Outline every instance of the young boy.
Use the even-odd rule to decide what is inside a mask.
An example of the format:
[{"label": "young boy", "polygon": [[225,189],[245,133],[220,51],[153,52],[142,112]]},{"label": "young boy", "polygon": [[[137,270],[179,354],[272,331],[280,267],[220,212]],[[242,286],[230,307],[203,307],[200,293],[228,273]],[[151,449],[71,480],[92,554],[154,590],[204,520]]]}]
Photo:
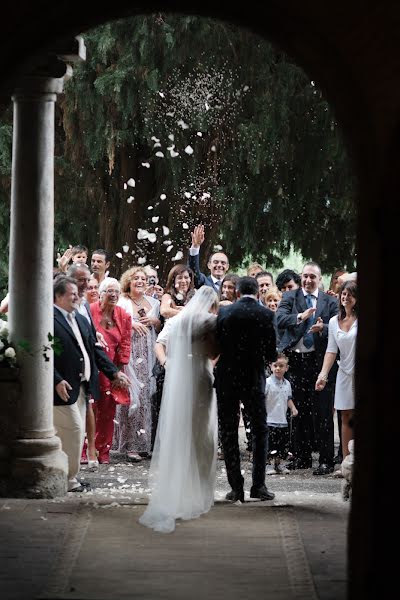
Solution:
[{"label": "young boy", "polygon": [[58,253],[57,259],[58,267],[61,272],[66,272],[70,263],[71,259],[73,263],[79,263],[86,264],[88,257],[88,248],[83,245],[75,245],[74,247],[70,246],[64,253],[62,257]]},{"label": "young boy", "polygon": [[290,473],[288,469],[281,465],[281,461],[287,458],[289,446],[289,434],[287,418],[287,410],[290,409],[292,417],[297,416],[298,412],[292,400],[292,395],[291,384],[284,376],[288,369],[288,358],[282,353],[278,353],[277,360],[271,364],[272,375],[267,378],[265,394],[266,400],[268,431],[268,455],[270,460],[270,464],[265,472],[269,475],[274,474]]}]

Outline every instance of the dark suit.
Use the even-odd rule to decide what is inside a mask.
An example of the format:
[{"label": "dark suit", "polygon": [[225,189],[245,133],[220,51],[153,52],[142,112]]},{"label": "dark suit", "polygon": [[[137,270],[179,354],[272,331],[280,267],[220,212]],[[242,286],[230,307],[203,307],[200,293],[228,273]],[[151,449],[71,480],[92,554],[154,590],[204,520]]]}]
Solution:
[{"label": "dark suit", "polygon": [[294,351],[294,347],[301,340],[309,326],[306,322],[297,323],[297,315],[305,311],[307,307],[303,289],[299,289],[284,293],[276,314],[278,327],[281,334],[278,349],[286,354],[289,360],[289,370],[288,374],[292,385],[294,403],[299,412],[298,416],[293,420],[293,451],[299,467],[308,468],[312,466],[312,449],[319,450],[319,463],[333,467],[334,447],[334,431],[333,414],[334,380],[335,370],[332,371],[330,379],[322,392],[315,392],[315,383],[322,366],[328,339],[328,326],[330,318],[338,313],[338,304],[337,299],[319,290],[316,306],[315,319],[320,317],[324,324],[322,333],[313,333],[315,350],[308,353],[302,353]]},{"label": "dark suit", "polygon": [[194,272],[194,283],[196,290],[204,285],[211,287],[219,294],[219,288],[213,281],[211,277],[206,275],[200,271],[199,254],[193,256],[189,254],[189,265],[190,269]]},{"label": "dark suit", "polygon": [[[61,347],[61,353],[54,356],[54,387],[64,379],[72,386],[68,402],[63,401],[54,389],[54,405],[64,406],[74,404],[77,400],[79,394],[81,382],[81,375],[83,367],[83,356],[73,331],[60,311],[54,307],[54,335]],[[86,349],[90,359],[91,375],[87,391],[97,400],[99,396],[98,369],[111,379],[118,370],[102,349],[96,345],[96,339],[86,318],[76,312],[75,317]]]},{"label": "dark suit", "polygon": [[265,484],[265,469],[267,450],[267,421],[265,397],[265,363],[276,360],[276,336],[274,324],[274,313],[268,309],[263,307],[252,297],[243,297],[233,304],[220,309],[217,321],[217,338],[220,348],[220,354],[215,371],[215,379],[222,446],[225,458],[228,480],[233,490],[238,491],[243,490],[243,478],[241,474],[238,438],[238,430],[240,411],[240,403],[243,403],[251,423],[253,456],[253,486],[258,488]]}]

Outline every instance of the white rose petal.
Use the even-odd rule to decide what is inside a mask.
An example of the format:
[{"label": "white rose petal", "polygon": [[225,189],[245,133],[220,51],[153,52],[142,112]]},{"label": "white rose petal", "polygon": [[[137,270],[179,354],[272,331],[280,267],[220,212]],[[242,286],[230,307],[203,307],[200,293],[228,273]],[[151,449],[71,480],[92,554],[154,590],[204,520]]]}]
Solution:
[{"label": "white rose petal", "polygon": [[122,259],[123,256],[121,252],[117,252],[116,255],[117,257]]},{"label": "white rose petal", "polygon": [[175,113],[173,112],[167,112],[166,115],[172,117],[173,117]]},{"label": "white rose petal", "polygon": [[178,251],[174,257],[171,259],[174,261],[178,261],[182,259],[183,257],[183,253],[182,251]]},{"label": "white rose petal", "polygon": [[148,210],[153,210],[154,207],[150,205],[149,207],[148,205]]},{"label": "white rose petal", "polygon": [[174,245],[169,245],[171,246],[167,247],[167,252],[170,252],[172,250],[173,246]]},{"label": "white rose petal", "polygon": [[221,245],[215,245],[214,248],[216,251],[221,251],[223,249]]},{"label": "white rose petal", "polygon": [[146,230],[139,228],[138,231],[137,237],[139,240],[143,240],[148,238],[149,232]]},{"label": "white rose petal", "polygon": [[197,132],[197,136],[202,137],[203,133],[202,135],[202,132]]},{"label": "white rose petal", "polygon": [[187,129],[190,127],[181,119],[180,119],[177,124],[183,129]]},{"label": "white rose petal", "polygon": [[133,196],[129,196],[127,199],[127,203],[129,203],[129,204],[133,202],[134,201],[134,197]]},{"label": "white rose petal", "polygon": [[160,157],[158,158],[163,158],[164,156],[163,152],[159,151],[157,152],[156,152],[155,156]]},{"label": "white rose petal", "polygon": [[174,134],[169,134],[168,137],[171,141],[174,141]]},{"label": "white rose petal", "polygon": [[148,168],[150,168],[150,163],[146,162],[142,162],[144,163],[141,163],[143,167]]},{"label": "white rose petal", "polygon": [[138,264],[145,264],[146,262],[146,257],[139,257],[137,260]]},{"label": "white rose petal", "polygon": [[148,237],[149,242],[154,243],[156,242],[157,237],[155,233],[150,233]]},{"label": "white rose petal", "polygon": [[170,231],[168,227],[164,226],[162,227],[163,231],[163,235],[165,236],[169,235],[169,233]]},{"label": "white rose petal", "polygon": [[126,190],[127,189],[127,185],[125,182],[123,185],[123,189]]},{"label": "white rose petal", "polygon": [[205,106],[207,112],[210,108],[210,107],[206,101]]},{"label": "white rose petal", "polygon": [[8,358],[14,358],[16,357],[16,353],[14,349],[15,348],[10,347],[6,349],[4,353],[4,356]]},{"label": "white rose petal", "polygon": [[158,142],[160,142],[160,139],[155,136],[153,136],[152,135],[151,140],[157,143]]},{"label": "white rose petal", "polygon": [[185,215],[186,213],[186,211],[182,208],[180,208],[180,212],[184,213]]},{"label": "white rose petal", "polygon": [[214,145],[212,146],[211,147],[211,151],[216,152],[216,146]]},{"label": "white rose petal", "polygon": [[173,150],[170,151],[170,156],[173,158],[178,156],[179,154],[180,153]]},{"label": "white rose petal", "polygon": [[190,197],[191,199],[191,193],[189,192],[184,192],[184,196],[189,199]]},{"label": "white rose petal", "polygon": [[131,178],[127,181],[127,185],[131,187],[135,187],[135,180],[132,178]]},{"label": "white rose petal", "polygon": [[187,223],[183,223],[182,226],[182,228],[187,230],[188,228],[189,230],[189,225]]},{"label": "white rose petal", "polygon": [[194,150],[193,149],[189,144],[185,149],[184,151],[189,155],[193,154]]},{"label": "white rose petal", "polygon": [[160,217],[158,216],[153,216],[152,218],[152,222],[155,223],[157,223],[158,222]]},{"label": "white rose petal", "polygon": [[160,195],[160,199],[163,200],[165,200],[167,196],[166,197],[166,193],[165,195],[164,193]]},{"label": "white rose petal", "polygon": [[125,253],[127,253],[129,250],[129,245],[125,244],[122,248]]},{"label": "white rose petal", "polygon": [[246,84],[243,88],[243,92],[244,90],[245,92],[249,90],[249,86],[247,85]]},{"label": "white rose petal", "polygon": [[159,96],[162,98],[166,97],[165,96],[163,92],[158,92]]}]

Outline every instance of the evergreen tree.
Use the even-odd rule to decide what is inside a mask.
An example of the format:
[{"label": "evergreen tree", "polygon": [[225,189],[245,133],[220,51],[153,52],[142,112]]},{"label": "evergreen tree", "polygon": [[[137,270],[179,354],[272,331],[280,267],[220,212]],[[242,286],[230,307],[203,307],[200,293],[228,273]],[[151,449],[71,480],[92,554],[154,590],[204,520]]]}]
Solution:
[{"label": "evergreen tree", "polygon": [[[56,165],[56,245],[64,249],[68,243],[85,243],[92,249],[102,245],[121,257],[114,257],[112,270],[114,274],[140,261],[158,265],[163,276],[190,244],[190,230],[199,222],[205,223],[207,236],[202,259],[218,244],[228,253],[233,268],[247,257],[277,268],[290,247],[319,262],[324,270],[332,271],[337,265],[353,267],[355,238],[354,182],[336,121],[316,85],[282,53],[251,32],[223,22],[198,17],[157,14],[110,22],[85,34],[87,61],[76,67],[57,108]],[[4,153],[0,129],[0,162]]]}]

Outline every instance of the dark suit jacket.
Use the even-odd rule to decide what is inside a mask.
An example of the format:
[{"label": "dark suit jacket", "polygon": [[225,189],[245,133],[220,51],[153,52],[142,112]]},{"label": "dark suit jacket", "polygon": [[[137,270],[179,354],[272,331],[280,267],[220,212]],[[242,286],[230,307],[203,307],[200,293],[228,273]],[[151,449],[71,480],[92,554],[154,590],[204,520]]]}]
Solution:
[{"label": "dark suit jacket", "polygon": [[[279,304],[278,309],[276,314],[278,327],[281,334],[278,349],[283,352],[292,349],[300,340],[304,335],[308,326],[306,322],[301,322],[297,325],[297,315],[305,311],[307,307],[303,289],[300,288],[296,290],[285,292]],[[323,359],[326,350],[328,338],[328,326],[330,318],[338,313],[338,299],[323,292],[319,291],[318,296],[315,315],[315,319],[321,316],[324,325],[322,334],[317,333],[313,334],[315,349],[317,353],[318,359]]]},{"label": "dark suit jacket", "polygon": [[196,290],[204,285],[211,287],[219,294],[219,289],[214,283],[211,277],[206,275],[200,271],[199,258],[199,254],[193,256],[189,255],[189,262],[188,266],[191,268],[194,273],[194,281]]},{"label": "dark suit jacket", "polygon": [[221,307],[217,319],[217,340],[220,347],[220,355],[215,369],[217,393],[227,394],[254,393],[264,393],[265,385],[265,370],[267,363],[276,360],[276,335],[273,312],[259,304],[257,300],[250,297],[245,297],[228,306]]},{"label": "dark suit jacket", "polygon": [[[61,312],[56,308],[54,308],[54,336],[60,344],[62,349],[61,353],[54,356],[54,387],[64,379],[73,387],[69,393],[70,397],[68,402],[63,402],[54,389],[54,405],[70,405],[75,403],[78,397],[81,380],[81,375],[83,367],[83,357],[79,345],[73,332]],[[96,340],[92,332],[91,327],[86,318],[76,312],[76,319],[87,351],[90,359],[91,373],[90,381],[88,387],[88,391],[95,399],[99,398],[98,370],[101,370],[108,378],[112,379],[114,374],[119,370],[117,368],[100,347],[96,346]]]}]

